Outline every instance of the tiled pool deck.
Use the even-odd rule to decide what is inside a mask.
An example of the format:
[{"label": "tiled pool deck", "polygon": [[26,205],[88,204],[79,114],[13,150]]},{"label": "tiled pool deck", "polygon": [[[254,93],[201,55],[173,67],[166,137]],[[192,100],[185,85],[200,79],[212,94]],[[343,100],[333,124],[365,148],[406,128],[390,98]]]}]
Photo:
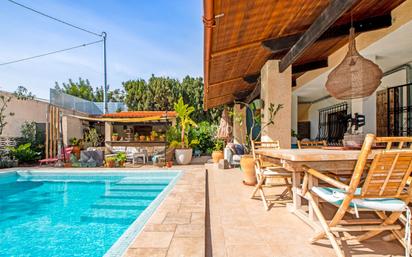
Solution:
[{"label": "tiled pool deck", "polygon": [[166,198],[146,224],[143,230],[133,242],[124,256],[130,257],[134,256],[139,257],[201,257],[205,256],[205,246],[206,190],[206,175],[204,165],[199,166],[191,166],[181,167],[184,173]]},{"label": "tiled pool deck", "polygon": [[[265,212],[261,201],[249,199],[253,188],[242,184],[242,174],[239,169],[219,170],[212,165],[206,165],[208,172],[208,177],[210,216],[210,225],[208,229],[211,233],[211,241],[208,245],[212,252],[207,256],[220,257],[319,257],[336,257],[328,240],[322,240],[316,244],[310,244],[309,239],[314,235],[314,231],[305,223],[282,206],[277,206]],[[350,242],[345,256],[360,256],[364,257],[375,256],[404,256],[404,250],[397,241],[385,242],[379,236],[363,243]]]}]

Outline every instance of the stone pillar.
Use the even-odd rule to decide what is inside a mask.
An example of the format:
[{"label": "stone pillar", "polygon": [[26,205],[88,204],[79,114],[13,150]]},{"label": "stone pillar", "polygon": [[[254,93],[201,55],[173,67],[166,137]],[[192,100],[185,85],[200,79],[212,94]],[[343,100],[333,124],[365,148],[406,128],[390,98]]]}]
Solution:
[{"label": "stone pillar", "polygon": [[262,141],[279,140],[281,148],[291,148],[291,136],[292,110],[292,81],[291,66],[282,73],[279,72],[279,60],[268,60],[263,67],[261,71],[261,97],[264,101],[264,106],[262,122],[263,126],[267,121],[269,116],[269,112],[268,108],[272,102],[275,106],[275,109],[278,104],[283,104],[283,108],[278,113],[275,118],[275,124],[268,126],[262,130],[262,134],[261,135]]},{"label": "stone pillar", "polygon": [[111,146],[106,142],[111,141],[111,137],[113,132],[113,126],[111,122],[105,122],[105,145],[106,147]]},{"label": "stone pillar", "polygon": [[246,142],[246,133],[247,135],[246,126],[246,107],[241,108],[241,104],[235,104],[234,107],[234,111],[235,115],[233,117],[233,133],[234,143],[243,144],[247,143]]}]

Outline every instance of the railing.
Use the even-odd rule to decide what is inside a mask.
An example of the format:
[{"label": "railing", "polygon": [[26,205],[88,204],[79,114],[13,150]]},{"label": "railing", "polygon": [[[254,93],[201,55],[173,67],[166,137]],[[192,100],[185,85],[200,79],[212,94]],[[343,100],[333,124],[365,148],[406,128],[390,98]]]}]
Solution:
[{"label": "railing", "polygon": [[328,144],[339,145],[342,143],[342,140],[347,129],[347,122],[346,120],[348,112],[348,103],[344,102],[325,108],[319,110],[319,116],[318,133],[317,140],[327,140]]},{"label": "railing", "polygon": [[[83,99],[73,96],[69,95],[54,89],[50,89],[50,103],[57,106],[67,109],[74,110],[80,112],[87,113],[93,115],[99,115],[103,114],[104,106],[104,102],[94,102]],[[119,111],[123,111],[127,109],[125,104],[121,102],[108,102],[108,113],[111,113]]]},{"label": "railing", "polygon": [[388,88],[386,93],[387,101],[387,136],[412,136],[412,83],[406,84]]}]

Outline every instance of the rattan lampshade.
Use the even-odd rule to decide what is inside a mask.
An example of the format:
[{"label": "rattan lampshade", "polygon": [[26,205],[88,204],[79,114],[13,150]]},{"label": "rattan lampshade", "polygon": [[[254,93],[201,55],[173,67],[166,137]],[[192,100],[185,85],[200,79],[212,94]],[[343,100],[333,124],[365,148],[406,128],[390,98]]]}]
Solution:
[{"label": "rattan lampshade", "polygon": [[354,28],[350,28],[349,45],[349,49],[347,54],[343,60],[329,75],[325,86],[328,92],[335,98],[343,100],[366,97],[371,95],[377,88],[380,84],[383,73],[379,66],[367,59],[361,56],[356,49]]}]

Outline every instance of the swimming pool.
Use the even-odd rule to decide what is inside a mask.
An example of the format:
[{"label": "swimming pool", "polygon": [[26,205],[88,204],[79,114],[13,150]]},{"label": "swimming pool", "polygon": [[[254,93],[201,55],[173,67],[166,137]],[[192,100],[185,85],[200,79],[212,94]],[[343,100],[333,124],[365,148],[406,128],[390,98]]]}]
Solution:
[{"label": "swimming pool", "polygon": [[116,171],[90,172],[75,170],[68,172],[65,168],[64,172],[58,171],[22,171],[0,173],[0,256],[39,256],[43,257],[54,256],[121,256],[155,210],[182,174],[178,171]]}]

